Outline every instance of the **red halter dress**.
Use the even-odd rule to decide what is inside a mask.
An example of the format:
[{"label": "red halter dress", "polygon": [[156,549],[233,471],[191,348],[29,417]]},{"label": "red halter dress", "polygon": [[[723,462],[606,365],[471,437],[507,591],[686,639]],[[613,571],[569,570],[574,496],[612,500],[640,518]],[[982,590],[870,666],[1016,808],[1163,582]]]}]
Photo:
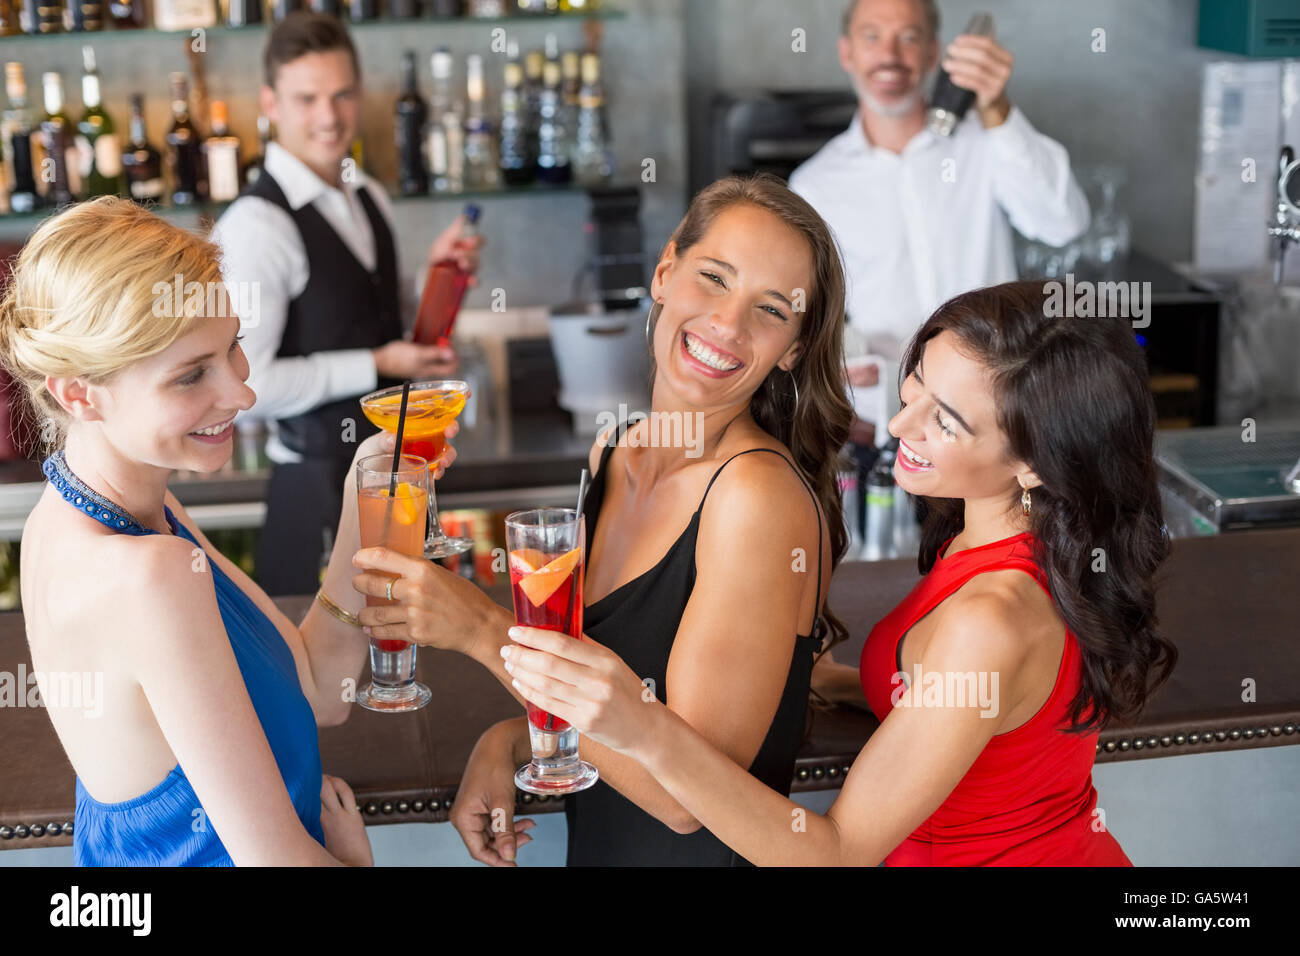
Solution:
[{"label": "red halter dress", "polygon": [[[886,865],[993,865],[1132,866],[1131,862],[1105,826],[1091,778],[1098,733],[1066,734],[1067,708],[1080,685],[1082,658],[1076,638],[1067,630],[1056,682],[1048,700],[1033,717],[1019,727],[993,737],[941,806],[885,858]],[[900,640],[919,620],[978,573],[1015,568],[1031,574],[1047,593],[1046,579],[1033,559],[1033,537],[1027,533],[944,557],[946,541],[932,569],[891,613],[877,624],[866,641],[860,663],[861,681],[869,706],[882,723],[891,709]]]}]

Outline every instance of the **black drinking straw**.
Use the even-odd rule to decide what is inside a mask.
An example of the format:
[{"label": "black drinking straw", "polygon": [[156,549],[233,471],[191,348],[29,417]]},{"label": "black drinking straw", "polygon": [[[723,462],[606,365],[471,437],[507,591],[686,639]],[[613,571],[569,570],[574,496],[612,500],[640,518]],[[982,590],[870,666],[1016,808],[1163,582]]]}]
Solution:
[{"label": "black drinking straw", "polygon": [[396,494],[397,476],[401,466],[401,447],[408,401],[411,384],[408,380],[403,386],[398,424],[395,441],[394,457],[390,474],[389,495],[385,510],[383,540],[387,541],[389,535],[393,500]]}]

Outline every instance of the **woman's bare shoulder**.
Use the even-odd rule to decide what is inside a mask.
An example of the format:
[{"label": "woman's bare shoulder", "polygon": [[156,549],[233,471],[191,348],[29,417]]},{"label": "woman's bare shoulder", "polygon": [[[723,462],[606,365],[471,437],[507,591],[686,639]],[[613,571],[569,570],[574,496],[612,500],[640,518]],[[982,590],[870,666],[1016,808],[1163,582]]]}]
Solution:
[{"label": "woman's bare shoulder", "polygon": [[[190,601],[197,584],[191,545],[186,539],[162,535],[129,535],[114,532],[68,509],[67,514],[51,508],[44,499],[34,508],[25,527],[22,575],[25,608],[38,608],[50,618],[45,623],[60,634],[94,634],[116,629],[126,621],[136,625],[160,606],[174,601]],[[39,540],[38,548],[28,545]]]}]

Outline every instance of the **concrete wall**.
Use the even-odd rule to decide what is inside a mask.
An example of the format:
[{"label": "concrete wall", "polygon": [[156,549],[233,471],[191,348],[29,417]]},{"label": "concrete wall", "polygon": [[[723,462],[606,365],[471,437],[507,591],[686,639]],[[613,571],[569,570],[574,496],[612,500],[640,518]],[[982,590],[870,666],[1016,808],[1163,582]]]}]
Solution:
[{"label": "concrete wall", "polygon": [[[1007,94],[1040,130],[1067,146],[1076,169],[1104,162],[1121,164],[1129,170],[1129,183],[1120,196],[1132,219],[1134,244],[1168,261],[1191,259],[1193,190],[1202,63],[1232,56],[1195,47],[1197,4],[1191,0],[1088,0],[940,0],[942,43],[953,39],[977,9],[993,13],[1000,42],[1017,58]],[[699,143],[708,103],[716,90],[849,88],[835,52],[845,0],[685,0],[693,157]],[[807,52],[791,52],[791,30],[805,29]],[[1106,53],[1092,53],[1092,30],[1106,30]]]}]

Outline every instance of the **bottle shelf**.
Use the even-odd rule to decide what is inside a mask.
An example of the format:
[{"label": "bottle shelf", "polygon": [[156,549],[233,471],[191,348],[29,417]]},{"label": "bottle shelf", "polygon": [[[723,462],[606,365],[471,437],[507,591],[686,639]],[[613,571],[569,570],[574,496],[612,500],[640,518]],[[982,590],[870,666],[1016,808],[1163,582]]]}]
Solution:
[{"label": "bottle shelf", "polygon": [[[434,18],[425,16],[408,19],[382,18],[369,21],[352,21],[344,18],[342,22],[349,31],[358,30],[366,31],[387,28],[459,28],[475,25],[510,24],[514,25],[535,24],[550,24],[573,21],[606,20],[624,19],[627,13],[617,9],[602,8],[592,11],[546,14],[509,14],[499,17],[476,17]],[[83,44],[103,41],[114,42],[125,37],[191,37],[192,30],[164,30],[147,27],[136,29],[107,29],[96,31],[64,32],[48,34],[18,34],[0,37],[0,45],[13,42],[54,43],[61,41],[76,41]],[[208,36],[246,36],[261,32],[268,32],[275,23],[266,21],[261,23],[240,27],[217,25],[202,28]]]},{"label": "bottle shelf", "polygon": [[[390,201],[399,206],[409,204],[519,197],[533,198],[584,193],[590,188],[606,189],[630,186],[627,182],[614,181],[589,187],[581,184],[506,186],[500,188],[437,192],[419,195],[404,196],[389,192]],[[202,203],[180,206],[167,204],[151,206],[150,210],[163,218],[208,217],[216,220],[225,210],[230,203]],[[16,213],[0,214],[0,227],[11,224],[37,224],[55,213],[56,209],[44,208],[28,213]]]}]

